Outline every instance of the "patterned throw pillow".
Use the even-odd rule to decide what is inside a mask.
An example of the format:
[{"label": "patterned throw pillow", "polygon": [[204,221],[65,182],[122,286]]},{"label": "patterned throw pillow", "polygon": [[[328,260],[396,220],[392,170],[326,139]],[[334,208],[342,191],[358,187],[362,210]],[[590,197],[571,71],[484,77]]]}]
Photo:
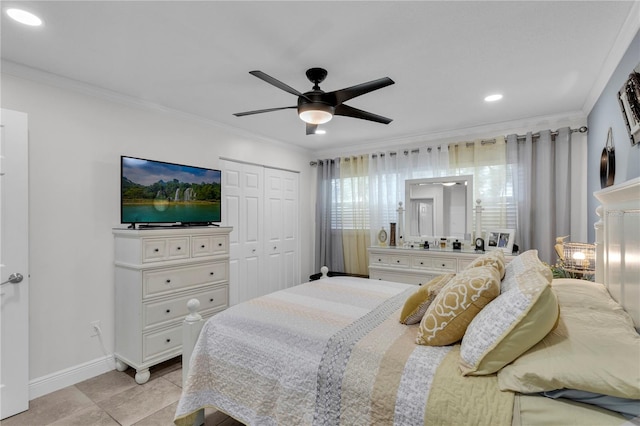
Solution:
[{"label": "patterned throw pillow", "polygon": [[457,342],[462,338],[468,325],[481,309],[499,294],[500,288],[500,275],[497,269],[492,266],[485,265],[464,270],[453,278],[449,282],[439,293],[422,318],[416,340],[417,344],[434,346],[447,345]]},{"label": "patterned throw pillow", "polygon": [[559,314],[558,301],[550,286],[551,280],[535,269],[529,269],[515,277],[515,285],[492,301],[476,316],[468,327],[461,343],[460,366],[463,375],[484,375],[494,373],[514,360],[545,337],[554,327],[558,320]]},{"label": "patterned throw pillow", "polygon": [[534,249],[525,252],[516,257],[509,263],[505,266],[505,273],[501,285],[501,293],[503,293],[514,287],[517,283],[516,277],[526,271],[531,269],[536,270],[539,272],[550,281],[552,280],[552,272],[549,266],[545,265],[538,257],[538,251]]},{"label": "patterned throw pillow", "polygon": [[400,323],[407,324],[415,324],[420,322],[429,305],[430,305],[441,290],[456,274],[444,274],[436,277],[426,284],[419,287],[417,291],[412,294],[406,301],[401,312],[400,319]]},{"label": "patterned throw pillow", "polygon": [[500,280],[505,276],[505,259],[504,254],[502,250],[494,250],[486,253],[476,258],[473,262],[468,265],[465,269],[469,269],[475,267],[489,265],[497,268],[500,274]]}]

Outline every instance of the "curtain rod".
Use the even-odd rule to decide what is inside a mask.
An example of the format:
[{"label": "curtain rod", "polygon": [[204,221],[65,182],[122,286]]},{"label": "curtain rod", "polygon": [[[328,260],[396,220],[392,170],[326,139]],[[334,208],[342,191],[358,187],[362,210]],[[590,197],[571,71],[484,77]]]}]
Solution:
[{"label": "curtain rod", "polygon": [[[588,133],[588,127],[584,126],[579,127],[581,128],[574,129],[570,129],[570,133]],[[407,149],[403,151],[404,155],[408,155],[410,153],[419,153],[421,149],[417,148],[412,149]],[[496,142],[496,138],[490,139],[480,140],[481,144],[491,144]],[[310,166],[315,166],[319,163],[322,163],[323,160],[319,160],[317,161],[310,161]],[[526,139],[527,135],[516,135],[517,140],[522,140]],[[541,132],[537,132],[532,134],[532,138],[539,138]],[[378,154],[371,154],[372,158],[379,156],[383,157],[386,153],[382,153]],[[392,151],[388,153],[391,157],[397,155],[397,152]],[[558,130],[551,132],[551,136],[558,136]],[[467,142],[466,145],[471,147],[475,142]],[[427,152],[431,152],[433,147],[427,147]],[[439,150],[442,148],[438,145],[437,148]],[[451,144],[455,146],[459,144],[453,143]],[[346,159],[348,162],[348,156]]]},{"label": "curtain rod", "polygon": [[[581,133],[585,133],[588,131],[588,127],[584,126],[579,127],[581,128],[575,129],[570,129],[570,133],[574,133],[578,132]],[[495,143],[496,139],[489,139],[485,140],[481,140],[482,145],[483,144],[488,143]],[[527,135],[516,135],[517,140],[522,140],[526,139]],[[539,138],[540,136],[540,132],[537,132],[532,134],[532,138]],[[551,132],[551,136],[557,136],[559,132],[557,130]]]}]

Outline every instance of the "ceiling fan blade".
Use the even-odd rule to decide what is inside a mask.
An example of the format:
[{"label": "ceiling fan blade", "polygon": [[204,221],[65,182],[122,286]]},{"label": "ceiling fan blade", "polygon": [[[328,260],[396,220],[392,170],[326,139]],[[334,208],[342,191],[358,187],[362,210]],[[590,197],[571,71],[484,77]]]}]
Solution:
[{"label": "ceiling fan blade", "polygon": [[334,115],[338,115],[361,119],[372,121],[385,124],[389,124],[393,120],[382,116],[365,111],[342,104],[335,107]]},{"label": "ceiling fan blade", "polygon": [[256,70],[254,71],[250,71],[249,73],[274,86],[280,89],[297,96],[302,97],[310,101],[311,101],[307,96],[293,88],[261,71]]},{"label": "ceiling fan blade", "polygon": [[319,125],[315,124],[306,123],[306,135],[308,135],[315,134],[318,126]]},{"label": "ceiling fan blade", "polygon": [[265,109],[251,111],[236,113],[232,114],[238,117],[268,112],[276,111],[286,109],[293,109],[298,107],[296,106],[290,106],[286,107],[281,107]]},{"label": "ceiling fan blade", "polygon": [[327,93],[326,96],[334,96],[336,101],[336,106],[350,99],[393,84],[396,83],[388,77],[384,77],[379,79],[342,89]]}]

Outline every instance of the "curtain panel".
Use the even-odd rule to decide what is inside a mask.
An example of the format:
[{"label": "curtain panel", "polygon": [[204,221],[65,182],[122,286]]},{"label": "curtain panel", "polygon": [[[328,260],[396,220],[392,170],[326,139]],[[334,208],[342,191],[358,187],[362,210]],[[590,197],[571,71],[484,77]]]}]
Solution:
[{"label": "curtain panel", "polygon": [[344,271],[344,261],[342,235],[342,228],[335,225],[335,219],[339,214],[339,206],[337,201],[340,197],[339,191],[340,173],[340,158],[317,161],[317,189],[316,212],[315,271],[319,271],[322,266],[326,266],[332,271]]},{"label": "curtain panel", "polygon": [[368,175],[368,166],[369,160],[367,156],[343,158],[340,162],[340,187],[338,203],[342,206],[340,210],[341,216],[344,263],[344,272],[353,274],[368,275],[368,254],[367,249],[370,245],[369,218],[370,209],[369,202]]},{"label": "curtain panel", "polygon": [[571,208],[572,190],[575,186],[572,182],[572,148],[570,127],[559,128],[554,138],[550,130],[540,131],[537,141],[530,132],[523,139],[513,135],[507,136],[507,159],[516,166],[511,176],[517,181],[514,186],[518,205],[518,221],[516,227],[516,241],[522,251],[532,248],[537,248],[540,259],[550,264],[555,263],[554,245],[556,237],[570,235],[572,214]]}]

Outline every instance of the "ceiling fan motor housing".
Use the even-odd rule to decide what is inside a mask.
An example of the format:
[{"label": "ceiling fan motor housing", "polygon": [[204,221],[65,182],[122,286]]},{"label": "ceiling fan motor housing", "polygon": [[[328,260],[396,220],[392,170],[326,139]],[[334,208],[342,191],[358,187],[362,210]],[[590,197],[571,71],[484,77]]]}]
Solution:
[{"label": "ceiling fan motor housing", "polygon": [[298,114],[303,121],[313,124],[322,124],[330,121],[335,112],[335,107],[324,99],[325,92],[319,90],[315,90],[306,93],[298,98]]}]

